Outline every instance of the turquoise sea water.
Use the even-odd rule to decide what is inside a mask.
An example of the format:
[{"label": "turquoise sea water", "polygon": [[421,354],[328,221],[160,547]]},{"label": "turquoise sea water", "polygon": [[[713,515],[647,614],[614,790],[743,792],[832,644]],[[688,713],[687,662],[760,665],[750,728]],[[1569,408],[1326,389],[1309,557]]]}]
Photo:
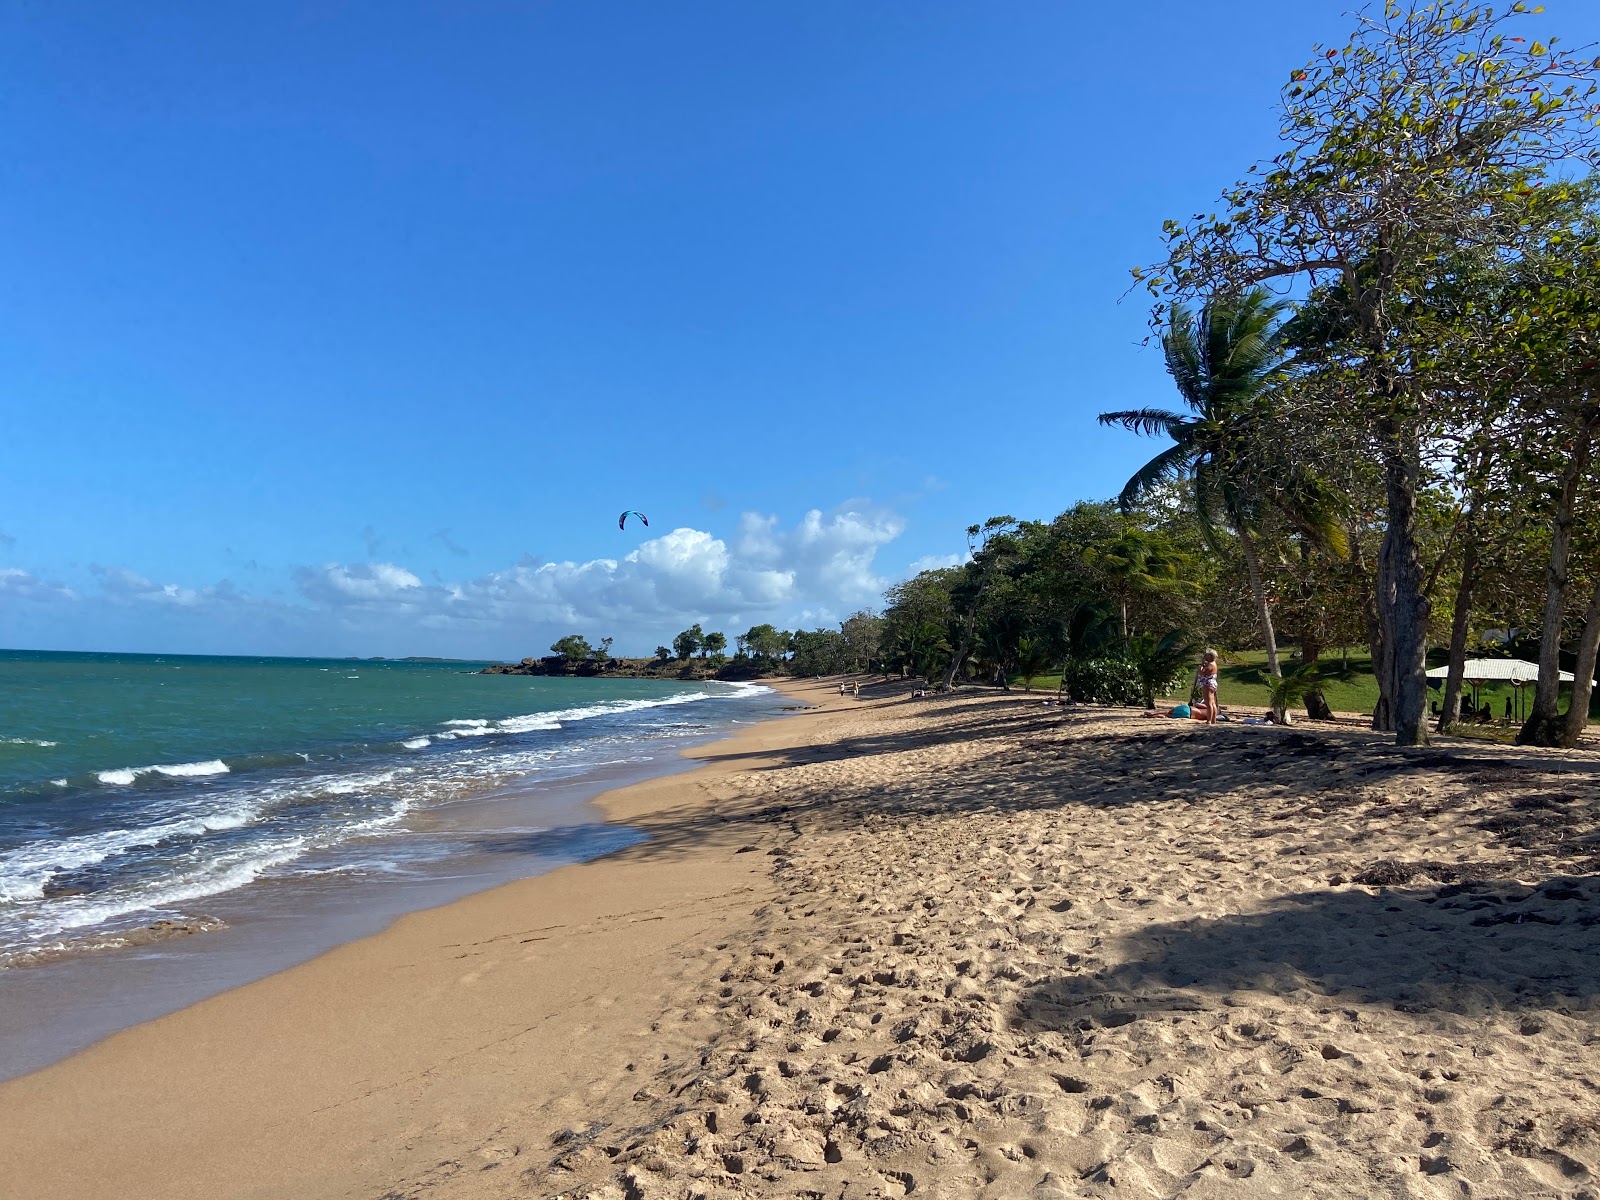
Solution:
[{"label": "turquoise sea water", "polygon": [[453,806],[477,802],[518,780],[560,781],[641,762],[739,720],[763,715],[758,686],[640,680],[565,680],[475,674],[477,664],[0,652],[0,967],[138,926],[264,878],[436,870],[452,851],[449,840],[434,835]]}]

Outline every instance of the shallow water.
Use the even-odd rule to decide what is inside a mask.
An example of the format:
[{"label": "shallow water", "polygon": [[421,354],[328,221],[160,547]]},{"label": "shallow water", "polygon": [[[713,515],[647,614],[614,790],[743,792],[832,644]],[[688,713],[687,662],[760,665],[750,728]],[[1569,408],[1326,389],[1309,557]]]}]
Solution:
[{"label": "shallow water", "polygon": [[530,774],[551,782],[649,758],[657,744],[724,723],[761,689],[746,685],[638,680],[572,680],[478,675],[471,664],[7,653],[0,655],[0,965],[32,960],[73,943],[147,925],[155,912],[233,891],[258,879],[313,872],[407,872],[454,853],[448,842],[427,835],[442,810]]},{"label": "shallow water", "polygon": [[[603,824],[585,801],[604,788],[684,767],[680,749],[781,711],[780,698],[762,686],[640,680],[573,680],[477,675],[475,665],[6,653],[0,663],[0,1078],[35,1068],[104,1034],[376,930],[400,913],[441,903],[480,888],[610,852],[638,839],[637,831]],[[228,928],[155,941],[160,921]]]}]

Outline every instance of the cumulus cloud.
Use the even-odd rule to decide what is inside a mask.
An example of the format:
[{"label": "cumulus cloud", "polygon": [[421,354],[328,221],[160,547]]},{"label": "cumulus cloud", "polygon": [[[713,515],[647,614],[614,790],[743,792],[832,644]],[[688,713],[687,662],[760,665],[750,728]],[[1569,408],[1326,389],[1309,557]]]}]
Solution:
[{"label": "cumulus cloud", "polygon": [[[732,632],[760,622],[828,624],[878,601],[887,582],[875,570],[876,555],[904,531],[899,515],[862,501],[809,512],[789,526],[773,515],[746,513],[728,537],[685,526],[649,537],[623,556],[552,562],[530,555],[501,570],[458,580],[431,570],[426,580],[402,564],[384,560],[299,566],[291,572],[293,594],[241,592],[226,580],[205,588],[157,582],[126,567],[94,565],[98,604],[185,614],[186,629],[204,630],[194,619],[205,616],[219,628],[270,629],[289,647],[335,643],[343,653],[358,645],[403,653],[504,653],[540,649],[552,636],[573,631],[618,638],[618,652],[648,648],[696,620]],[[71,590],[13,570],[0,571],[0,595],[72,596]]]},{"label": "cumulus cloud", "polygon": [[506,626],[604,626],[607,632],[659,638],[665,628],[698,620],[729,622],[791,619],[794,615],[845,613],[877,599],[886,583],[873,569],[877,550],[904,531],[901,517],[860,501],[827,512],[812,510],[790,529],[772,515],[745,514],[731,543],[707,531],[682,527],[648,539],[622,558],[546,562],[527,555],[514,566],[465,581],[424,583],[407,569],[391,563],[328,564],[297,569],[294,580],[301,596],[319,606],[403,615],[424,628]]},{"label": "cumulus cloud", "polygon": [[55,600],[76,600],[79,596],[74,590],[58,582],[43,580],[20,568],[0,568],[0,598],[46,601]]},{"label": "cumulus cloud", "polygon": [[294,572],[294,581],[301,594],[313,602],[334,605],[379,603],[405,597],[410,593],[423,587],[421,580],[407,569],[386,561],[348,565],[332,563],[317,567],[299,567]]}]

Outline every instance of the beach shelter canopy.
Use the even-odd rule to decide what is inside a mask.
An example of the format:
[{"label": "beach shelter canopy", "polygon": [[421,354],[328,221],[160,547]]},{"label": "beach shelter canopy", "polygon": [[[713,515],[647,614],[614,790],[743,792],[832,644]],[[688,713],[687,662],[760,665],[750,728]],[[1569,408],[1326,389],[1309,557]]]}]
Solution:
[{"label": "beach shelter canopy", "polygon": [[[1529,684],[1537,682],[1539,674],[1538,664],[1515,659],[1477,659],[1464,662],[1463,680],[1474,685],[1490,682],[1511,682],[1515,684]],[[1426,672],[1428,679],[1444,680],[1448,674],[1448,666],[1442,666]],[[1563,682],[1574,681],[1573,673],[1561,671],[1558,678]]]}]

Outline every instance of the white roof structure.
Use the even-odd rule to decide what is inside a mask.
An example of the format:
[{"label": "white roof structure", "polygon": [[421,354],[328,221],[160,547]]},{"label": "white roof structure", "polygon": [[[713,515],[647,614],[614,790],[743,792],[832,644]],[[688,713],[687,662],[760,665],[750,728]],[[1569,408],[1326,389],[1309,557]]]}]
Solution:
[{"label": "white roof structure", "polygon": [[[1464,662],[1463,679],[1470,684],[1490,682],[1511,682],[1515,684],[1529,684],[1537,682],[1539,675],[1538,664],[1516,659],[1477,659]],[[1448,665],[1426,671],[1427,678],[1444,680],[1448,674]],[[1560,682],[1572,682],[1575,677],[1571,672],[1559,671]]]}]

